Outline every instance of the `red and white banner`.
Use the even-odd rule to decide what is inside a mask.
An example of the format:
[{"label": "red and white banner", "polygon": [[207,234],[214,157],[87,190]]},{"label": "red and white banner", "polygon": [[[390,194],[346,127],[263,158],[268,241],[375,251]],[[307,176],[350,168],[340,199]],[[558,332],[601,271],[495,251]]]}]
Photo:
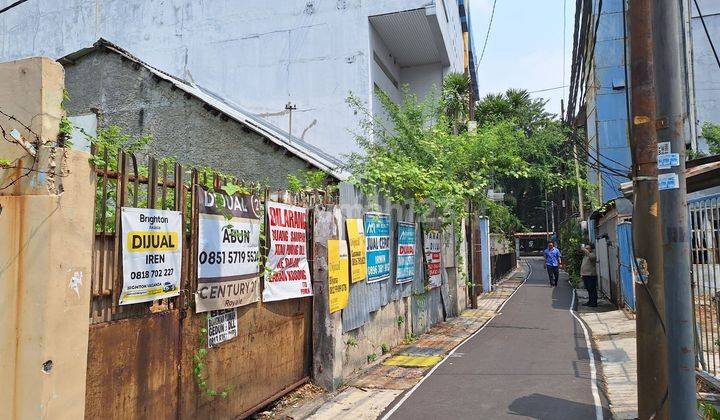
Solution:
[{"label": "red and white banner", "polygon": [[441,268],[441,240],[440,231],[436,230],[426,230],[424,233],[424,250],[426,263],[426,267],[428,275],[428,288],[433,288],[440,287],[442,283]]},{"label": "red and white banner", "polygon": [[307,226],[308,222],[307,209],[300,207],[268,201],[267,206],[268,234],[269,248],[264,279],[263,302],[274,301],[312,296],[312,286],[307,257]]}]

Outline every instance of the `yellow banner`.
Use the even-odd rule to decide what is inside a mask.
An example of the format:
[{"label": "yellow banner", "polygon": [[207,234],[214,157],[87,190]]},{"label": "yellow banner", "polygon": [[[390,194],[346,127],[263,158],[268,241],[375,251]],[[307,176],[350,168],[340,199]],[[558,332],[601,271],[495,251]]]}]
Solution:
[{"label": "yellow banner", "polygon": [[132,231],[127,234],[127,243],[129,252],[156,252],[177,251],[179,242],[177,232],[169,231],[160,231],[156,232],[150,231]]},{"label": "yellow banner", "polygon": [[366,280],[367,274],[366,240],[365,239],[363,219],[347,219],[346,221],[350,251],[351,265],[351,281],[354,283]]},{"label": "yellow banner", "polygon": [[328,280],[329,302],[329,312],[333,313],[343,309],[348,306],[349,292],[349,282],[348,275],[349,263],[347,246],[347,242],[343,240],[328,240],[327,246],[328,254]]}]

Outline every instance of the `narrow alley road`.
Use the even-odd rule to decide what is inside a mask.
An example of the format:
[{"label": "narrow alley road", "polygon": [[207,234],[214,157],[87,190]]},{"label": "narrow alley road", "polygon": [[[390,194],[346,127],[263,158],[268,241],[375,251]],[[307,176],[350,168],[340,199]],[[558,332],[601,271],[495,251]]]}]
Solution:
[{"label": "narrow alley road", "polygon": [[532,271],[527,281],[506,304],[499,315],[489,322],[483,330],[463,344],[439,367],[413,390],[400,396],[388,409],[385,415],[392,419],[496,419],[500,418],[579,419],[609,418],[606,402],[601,394],[602,412],[596,411],[585,335],[582,328],[570,312],[573,294],[564,273],[557,288],[550,287],[542,259],[529,259]]}]

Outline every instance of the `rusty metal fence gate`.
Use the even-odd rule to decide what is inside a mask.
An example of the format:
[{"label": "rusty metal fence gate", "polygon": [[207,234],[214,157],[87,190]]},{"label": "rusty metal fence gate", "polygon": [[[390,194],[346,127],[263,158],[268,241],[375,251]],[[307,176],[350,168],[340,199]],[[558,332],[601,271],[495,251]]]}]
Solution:
[{"label": "rusty metal fence gate", "polygon": [[[212,397],[202,393],[195,382],[193,357],[202,346],[199,337],[206,322],[206,313],[194,314],[193,294],[196,289],[197,215],[194,185],[220,185],[239,182],[184,169],[181,165],[149,158],[142,159],[148,164],[139,164],[140,159],[131,153],[102,150],[93,157],[97,175],[95,222],[96,232],[94,247],[85,417],[90,418],[234,418],[246,416],[306,381],[311,373],[312,299],[307,298],[265,303],[259,302],[237,308],[238,337],[210,350],[203,362],[203,371],[209,386],[231,390],[227,398]],[[184,231],[180,297],[122,306],[118,304],[123,278],[120,211],[124,206],[181,211]],[[292,197],[297,205],[308,205],[319,198],[315,196]],[[263,201],[270,196],[270,191],[256,191]]]},{"label": "rusty metal fence gate", "polygon": [[691,230],[691,258],[697,358],[698,367],[703,371],[716,377],[720,374],[720,306],[720,291],[718,287],[720,272],[720,195],[716,195],[688,201]]}]

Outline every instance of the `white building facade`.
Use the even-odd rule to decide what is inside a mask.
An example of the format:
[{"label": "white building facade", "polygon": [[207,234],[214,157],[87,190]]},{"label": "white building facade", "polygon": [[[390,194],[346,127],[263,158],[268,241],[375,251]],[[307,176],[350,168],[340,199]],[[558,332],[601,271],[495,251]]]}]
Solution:
[{"label": "white building facade", "polygon": [[358,150],[352,135],[361,116],[347,105],[346,100],[351,93],[367,103],[372,112],[379,105],[372,98],[376,85],[398,99],[403,85],[422,96],[439,86],[445,73],[464,71],[463,39],[458,6],[456,0],[165,0],[30,0],[0,15],[0,62],[38,55],[59,58],[91,45],[101,37],[113,42],[153,66],[203,87],[286,130],[289,126],[288,101],[297,107],[292,113],[292,134],[336,157]]}]

